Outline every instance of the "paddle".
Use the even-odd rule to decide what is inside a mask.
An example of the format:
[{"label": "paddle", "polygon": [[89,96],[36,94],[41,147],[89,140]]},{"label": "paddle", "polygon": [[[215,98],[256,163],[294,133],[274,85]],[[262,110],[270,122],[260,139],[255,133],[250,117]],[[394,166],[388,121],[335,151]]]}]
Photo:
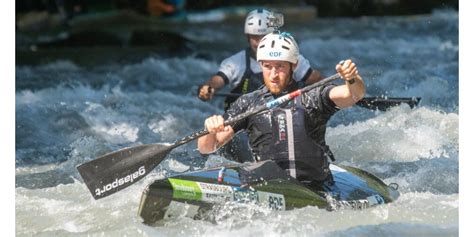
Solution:
[{"label": "paddle", "polygon": [[418,105],[421,99],[421,97],[402,98],[396,97],[366,97],[356,103],[358,106],[366,108],[373,110],[378,110],[385,111],[390,108],[393,107],[398,106],[403,103],[403,104],[407,104],[412,108],[413,108]]},{"label": "paddle", "polygon": [[[413,97],[409,98],[403,97],[365,97],[355,104],[368,109],[375,110],[385,111],[388,109],[399,105],[403,103],[409,105],[412,109],[420,103],[421,97]],[[218,92],[213,94],[215,96],[230,97],[239,97],[243,94],[235,93],[222,93]]]},{"label": "paddle", "polygon": [[[86,185],[94,198],[99,199],[117,192],[139,181],[149,173],[175,148],[190,142],[209,133],[205,130],[201,130],[183,138],[171,144],[156,143],[125,148],[117,151],[106,154],[94,160],[81,164],[77,168]],[[230,125],[248,117],[278,106],[308,91],[340,78],[339,74],[335,74],[318,82],[273,100],[225,121],[225,125]]]}]

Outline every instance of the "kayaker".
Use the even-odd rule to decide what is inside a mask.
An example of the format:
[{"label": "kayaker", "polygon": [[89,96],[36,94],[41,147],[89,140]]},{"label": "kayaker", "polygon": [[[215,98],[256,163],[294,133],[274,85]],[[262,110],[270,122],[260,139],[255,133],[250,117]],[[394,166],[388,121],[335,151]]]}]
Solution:
[{"label": "kayaker", "polygon": [[295,40],[287,33],[270,33],[261,40],[258,46],[257,59],[262,69],[265,87],[238,98],[223,115],[215,115],[205,119],[204,127],[211,133],[198,139],[198,149],[203,154],[211,153],[232,139],[235,133],[244,130],[249,136],[249,141],[255,161],[272,160],[294,177],[311,187],[319,185],[325,181],[331,181],[328,158],[333,160],[332,154],[325,140],[325,135],[327,123],[331,116],[340,109],[352,106],[365,95],[365,87],[363,81],[354,62],[349,59],[336,65],[336,70],[346,82],[341,85],[331,84],[319,87],[296,98],[285,105],[267,112],[251,116],[231,126],[224,127],[224,120],[242,113],[259,105],[298,89],[293,73],[299,62],[299,50]]},{"label": "kayaker", "polygon": [[[248,13],[245,21],[244,30],[249,45],[250,46],[223,60],[220,65],[219,71],[206,82],[198,87],[198,96],[201,100],[206,101],[213,98],[214,93],[229,83],[232,88],[230,93],[243,94],[251,92],[263,85],[262,71],[255,58],[257,46],[259,42],[265,35],[274,31],[276,29],[272,26],[268,26],[268,24],[272,25],[269,20],[273,13],[265,9],[257,9]],[[309,84],[316,82],[322,79],[320,72],[311,68],[309,61],[300,54],[298,58],[299,63],[293,71],[293,78],[297,81]],[[232,96],[225,99],[224,109],[227,109],[231,103],[238,98]]]}]

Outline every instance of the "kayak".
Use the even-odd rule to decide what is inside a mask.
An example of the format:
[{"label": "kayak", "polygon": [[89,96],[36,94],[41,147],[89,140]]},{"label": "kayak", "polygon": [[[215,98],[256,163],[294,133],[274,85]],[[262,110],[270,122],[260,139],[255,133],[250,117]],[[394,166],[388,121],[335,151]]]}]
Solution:
[{"label": "kayak", "polygon": [[138,213],[145,224],[153,225],[182,214],[177,211],[181,205],[181,210],[186,210],[186,216],[196,219],[205,219],[206,214],[216,206],[231,203],[252,203],[278,211],[289,210],[310,206],[314,206],[331,211],[342,209],[364,209],[392,202],[399,197],[398,186],[395,182],[388,185],[371,173],[355,167],[330,165],[330,169],[332,173],[334,182],[330,184],[326,182],[316,190],[311,189],[294,178],[290,176],[276,164],[272,161],[265,161],[256,163],[233,164],[176,175],[156,180],[146,187],[142,195]]}]

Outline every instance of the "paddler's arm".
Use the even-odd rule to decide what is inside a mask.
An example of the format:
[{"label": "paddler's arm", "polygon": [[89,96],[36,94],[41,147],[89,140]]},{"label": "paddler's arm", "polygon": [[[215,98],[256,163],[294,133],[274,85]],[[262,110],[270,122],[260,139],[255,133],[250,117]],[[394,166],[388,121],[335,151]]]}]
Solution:
[{"label": "paddler's arm", "polygon": [[317,82],[323,79],[325,79],[324,78],[320,71],[317,70],[312,68],[310,63],[308,59],[306,59],[301,53],[298,57],[298,62],[296,67],[293,72],[293,78],[299,82],[303,81],[305,85],[309,85]]},{"label": "paddler's arm", "polygon": [[356,66],[350,59],[345,60],[343,64],[337,64],[336,69],[337,71],[345,81],[344,85],[337,86],[332,89],[329,93],[329,98],[340,108],[345,108],[349,107],[353,105],[363,98],[365,94],[365,86]]},{"label": "paddler's arm", "polygon": [[310,76],[305,80],[305,85],[309,85],[317,82],[325,78],[322,75],[318,70],[312,69],[311,72]]},{"label": "paddler's arm", "polygon": [[199,86],[198,89],[198,98],[204,101],[206,101],[212,99],[215,92],[216,92],[225,85],[225,80],[219,75],[215,75],[209,79],[206,83]]},{"label": "paddler's arm", "polygon": [[215,115],[206,119],[204,124],[205,128],[209,131],[209,134],[204,136],[200,137],[197,142],[198,146],[198,149],[201,154],[207,154],[211,153],[215,151],[223,145],[230,141],[234,134],[234,129],[230,126],[224,127],[224,118],[219,115]]}]

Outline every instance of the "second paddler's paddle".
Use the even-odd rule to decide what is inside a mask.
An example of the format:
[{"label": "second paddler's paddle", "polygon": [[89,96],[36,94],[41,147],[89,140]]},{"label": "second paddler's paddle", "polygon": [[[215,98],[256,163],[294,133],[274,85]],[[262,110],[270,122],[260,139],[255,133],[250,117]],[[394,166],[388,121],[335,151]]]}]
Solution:
[{"label": "second paddler's paddle", "polygon": [[[408,104],[412,108],[418,105],[422,97],[365,97],[356,103],[356,105],[367,109],[385,111],[392,107],[398,106],[402,104]],[[216,92],[213,96],[230,97],[239,97],[243,94],[235,93],[226,93]]]}]

